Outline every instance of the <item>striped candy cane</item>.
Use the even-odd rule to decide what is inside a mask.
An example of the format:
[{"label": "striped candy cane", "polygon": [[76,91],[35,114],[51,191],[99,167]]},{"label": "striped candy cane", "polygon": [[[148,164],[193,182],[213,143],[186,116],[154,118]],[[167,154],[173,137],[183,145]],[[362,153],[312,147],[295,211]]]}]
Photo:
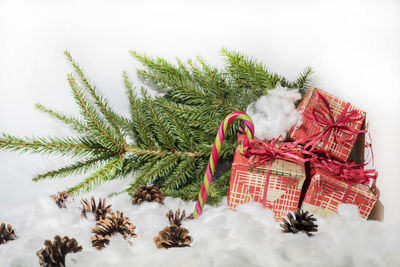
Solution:
[{"label": "striped candy cane", "polygon": [[242,145],[240,149],[242,154],[244,146],[248,145],[254,134],[254,126],[252,121],[250,117],[246,114],[242,112],[233,112],[226,117],[222,122],[219,128],[212,150],[206,171],[204,177],[202,186],[197,199],[195,209],[193,214],[195,218],[196,217],[200,216],[207,199],[207,197],[217,163],[222,144],[227,130],[230,125],[234,120],[239,119],[243,120],[247,127],[246,131],[247,137]]}]

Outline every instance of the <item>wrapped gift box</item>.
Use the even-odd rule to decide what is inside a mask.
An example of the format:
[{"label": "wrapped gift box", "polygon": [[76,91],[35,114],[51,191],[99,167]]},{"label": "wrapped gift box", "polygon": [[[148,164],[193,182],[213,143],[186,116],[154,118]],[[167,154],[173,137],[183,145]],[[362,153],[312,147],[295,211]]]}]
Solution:
[{"label": "wrapped gift box", "polygon": [[272,160],[272,163],[266,162],[259,166],[255,166],[249,163],[249,159],[242,155],[239,150],[241,142],[240,141],[243,136],[239,136],[239,146],[235,153],[233,163],[227,201],[229,206],[234,209],[238,205],[253,201],[261,203],[266,208],[270,209],[274,212],[275,218],[279,222],[290,211],[295,211],[298,207],[303,184],[306,177],[305,172],[304,163],[288,161],[279,159]]},{"label": "wrapped gift box", "polygon": [[[298,106],[298,110],[301,110],[303,114],[303,123],[299,126],[293,126],[289,134],[290,138],[295,141],[304,140],[303,144],[318,139],[323,135],[326,136],[316,142],[316,148],[326,152],[336,159],[342,162],[347,161],[359,132],[363,129],[366,113],[347,102],[340,99],[322,90],[313,87],[304,97]],[[336,122],[338,127],[332,127]],[[348,127],[351,129],[344,129]]]},{"label": "wrapped gift box", "polygon": [[311,177],[309,185],[302,202],[301,209],[306,210],[325,218],[329,216],[337,213],[338,205],[344,203],[357,205],[360,214],[363,218],[367,218],[374,206],[378,198],[373,194],[368,185],[343,181],[338,179],[333,173],[325,169],[318,164],[311,163]]}]

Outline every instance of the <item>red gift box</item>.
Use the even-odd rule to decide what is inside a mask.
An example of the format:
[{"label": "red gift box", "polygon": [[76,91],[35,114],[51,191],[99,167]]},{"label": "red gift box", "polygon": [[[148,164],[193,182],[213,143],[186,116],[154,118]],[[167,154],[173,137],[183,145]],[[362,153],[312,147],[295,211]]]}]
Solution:
[{"label": "red gift box", "polygon": [[307,147],[311,146],[326,152],[339,161],[346,162],[352,150],[358,134],[364,132],[361,130],[365,119],[366,113],[347,102],[340,99],[322,90],[313,87],[304,97],[298,106],[298,110],[301,110],[303,114],[303,121],[302,125],[292,127],[289,136],[292,140],[299,141]]},{"label": "red gift box", "polygon": [[[227,201],[229,206],[234,209],[237,205],[247,203],[253,201],[261,203],[266,208],[271,209],[274,213],[274,218],[278,221],[285,217],[289,211],[296,211],[300,199],[302,187],[306,177],[305,170],[303,162],[296,162],[280,159],[276,159],[272,161],[268,161],[256,166],[250,162],[249,158],[241,154],[239,149],[241,140],[244,136],[239,135],[239,146],[235,153],[233,163]],[[256,156],[253,160],[257,160]]]},{"label": "red gift box", "polygon": [[338,178],[335,174],[331,172],[317,163],[311,163],[311,177],[310,182],[304,198],[302,202],[301,209],[306,210],[325,218],[329,216],[337,213],[338,205],[344,203],[357,205],[360,214],[363,218],[367,218],[374,206],[378,198],[373,194],[368,185],[360,183],[351,182],[347,182]]}]

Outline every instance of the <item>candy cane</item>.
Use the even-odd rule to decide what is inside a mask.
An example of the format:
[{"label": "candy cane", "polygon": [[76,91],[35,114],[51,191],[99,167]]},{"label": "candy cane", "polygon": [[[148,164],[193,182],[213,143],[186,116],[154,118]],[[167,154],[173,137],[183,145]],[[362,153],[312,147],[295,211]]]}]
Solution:
[{"label": "candy cane", "polygon": [[219,128],[219,130],[214,143],[206,171],[204,177],[201,189],[199,193],[195,208],[193,215],[196,217],[200,216],[207,199],[207,197],[212,180],[213,174],[214,174],[222,144],[227,130],[230,125],[234,120],[239,119],[243,120],[247,127],[246,131],[247,137],[239,150],[243,153],[243,148],[249,144],[249,140],[253,139],[254,132],[254,128],[253,123],[250,117],[246,114],[242,112],[233,112],[226,117],[222,122]]}]

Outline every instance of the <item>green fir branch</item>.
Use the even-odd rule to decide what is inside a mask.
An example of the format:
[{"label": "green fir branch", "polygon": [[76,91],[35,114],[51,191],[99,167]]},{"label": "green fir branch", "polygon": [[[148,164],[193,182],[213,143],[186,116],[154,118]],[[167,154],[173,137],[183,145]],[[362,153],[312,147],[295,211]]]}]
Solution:
[{"label": "green fir branch", "polygon": [[47,108],[40,104],[36,104],[35,107],[39,110],[46,113],[55,118],[63,122],[67,125],[71,127],[71,128],[79,133],[83,133],[92,132],[90,128],[86,126],[84,122],[77,118],[71,117],[55,111],[51,109]]},{"label": "green fir branch", "polygon": [[13,136],[3,133],[0,139],[0,149],[8,151],[12,151],[36,153],[38,154],[43,153],[54,155],[71,156],[82,156],[95,155],[99,153],[109,152],[109,150],[92,140],[84,137],[77,137],[57,138],[47,137],[49,138],[33,137],[32,138],[26,137],[22,138]]},{"label": "green fir branch", "polygon": [[195,162],[196,158],[194,157],[188,157],[181,162],[169,176],[165,181],[162,188],[163,190],[168,189],[174,189],[179,188],[182,184],[186,184],[189,177],[194,173],[195,169]]},{"label": "green fir branch", "polygon": [[93,130],[97,132],[100,139],[106,147],[117,152],[125,151],[125,148],[123,144],[118,143],[118,141],[114,139],[115,135],[111,129],[107,126],[104,120],[100,117],[95,109],[88,102],[84,96],[82,91],[78,88],[74,78],[73,78],[72,74],[68,74],[68,80],[73,91],[74,97],[77,103],[81,108],[81,113],[85,119],[89,127]]},{"label": "green fir branch", "polygon": [[151,129],[148,128],[144,121],[141,110],[141,101],[139,100],[134,92],[132,83],[125,71],[123,74],[123,78],[130,105],[130,112],[132,119],[133,126],[133,130],[136,136],[135,140],[140,146],[143,142],[151,151],[152,147],[152,141],[150,135]]},{"label": "green fir branch", "polygon": [[116,139],[120,142],[125,142],[123,136],[117,122],[121,120],[120,116],[115,113],[110,106],[108,102],[98,91],[95,86],[92,86],[89,81],[84,72],[77,62],[73,59],[69,51],[65,51],[64,53],[69,61],[73,66],[75,71],[88,92],[90,93],[100,111],[105,117],[116,133],[118,134]]},{"label": "green fir branch", "polygon": [[79,161],[73,164],[54,170],[41,174],[35,175],[35,177],[31,180],[35,181],[39,181],[45,179],[62,178],[67,176],[84,174],[93,169],[100,166],[102,162],[110,158],[110,155],[106,154],[101,154],[98,156],[92,157],[87,160]]},{"label": "green fir branch", "polygon": [[298,88],[302,96],[304,96],[310,88],[311,78],[313,71],[311,67],[307,67],[302,73],[300,73],[296,81],[295,82],[295,86],[292,86]]},{"label": "green fir branch", "polygon": [[[83,70],[67,50],[64,54],[72,65],[77,76],[77,80],[69,73],[68,80],[72,90],[74,99],[80,110],[80,117],[69,116],[37,104],[38,109],[63,122],[77,133],[78,137],[59,138],[19,137],[3,134],[0,138],[0,149],[11,151],[43,153],[54,155],[79,157],[78,161],[70,165],[35,176],[34,181],[78,175],[93,171],[93,173],[75,186],[70,188],[69,192],[77,194],[91,190],[103,182],[130,176],[128,188],[123,191],[131,194],[142,184],[153,184],[163,189],[166,195],[189,200],[195,200],[200,189],[216,133],[222,120],[232,111],[245,110],[247,106],[279,83],[283,86],[299,89],[303,95],[309,86],[312,70],[308,68],[298,76],[297,80],[291,81],[269,70],[266,66],[254,59],[241,54],[224,49],[222,53],[225,61],[225,68],[217,68],[209,65],[199,56],[196,61],[187,60],[185,63],[178,59],[175,65],[161,58],[154,58],[132,52],[133,56],[144,65],[138,72],[139,77],[164,95],[151,98],[144,87],[138,93],[125,71],[122,76],[129,102],[130,118],[126,118],[114,112],[109,102],[89,79]],[[225,167],[217,171],[206,203],[211,204],[218,203],[227,192],[230,174],[226,169],[232,161],[240,122],[236,120],[228,130],[219,157],[219,163]],[[129,136],[128,143],[124,136]]]},{"label": "green fir branch", "polygon": [[120,155],[119,157],[116,157],[111,160],[105,165],[97,171],[91,175],[83,181],[75,186],[68,189],[67,191],[72,194],[77,195],[83,192],[87,192],[92,190],[96,187],[100,185],[102,182],[111,180],[116,177],[121,170],[124,160],[124,155]]}]

